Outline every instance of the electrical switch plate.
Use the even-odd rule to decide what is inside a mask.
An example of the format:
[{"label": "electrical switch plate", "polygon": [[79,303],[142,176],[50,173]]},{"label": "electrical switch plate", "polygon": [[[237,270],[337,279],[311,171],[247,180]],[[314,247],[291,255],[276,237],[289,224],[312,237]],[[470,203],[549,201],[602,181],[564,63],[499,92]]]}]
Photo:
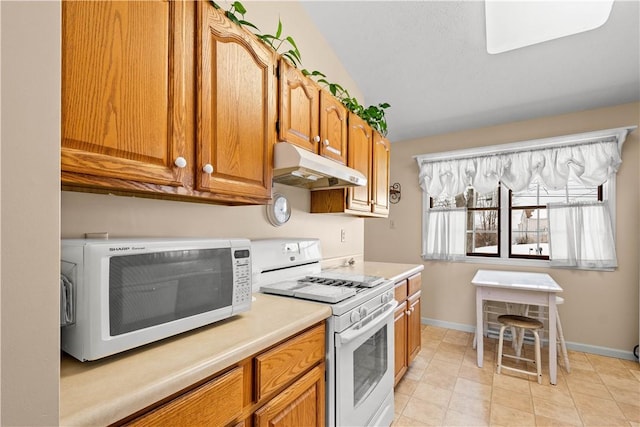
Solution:
[{"label": "electrical switch plate", "polygon": [[346,238],[346,234],[345,229],[341,229],[341,242],[345,242]]}]

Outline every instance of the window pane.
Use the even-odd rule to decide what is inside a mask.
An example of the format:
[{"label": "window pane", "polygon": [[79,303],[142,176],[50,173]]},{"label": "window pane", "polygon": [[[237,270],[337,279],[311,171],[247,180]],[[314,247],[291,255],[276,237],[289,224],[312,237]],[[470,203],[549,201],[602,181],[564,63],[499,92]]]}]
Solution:
[{"label": "window pane", "polygon": [[546,208],[539,209],[513,209],[511,212],[511,254],[516,255],[539,256],[549,256],[548,233],[548,221]]},{"label": "window pane", "polygon": [[497,208],[499,205],[499,192],[497,188],[493,191],[486,193],[477,193],[474,189],[470,188],[467,193],[469,202],[468,208]]},{"label": "window pane", "polygon": [[467,253],[498,254],[498,219],[499,215],[497,210],[476,211],[469,212],[468,220],[467,241]]},{"label": "window pane", "polygon": [[564,202],[589,201],[598,201],[598,186],[586,186],[570,178],[567,187],[557,190],[548,189],[542,184],[537,179],[531,183],[527,189],[520,192],[516,192],[512,193],[512,207],[545,205],[549,203]]}]

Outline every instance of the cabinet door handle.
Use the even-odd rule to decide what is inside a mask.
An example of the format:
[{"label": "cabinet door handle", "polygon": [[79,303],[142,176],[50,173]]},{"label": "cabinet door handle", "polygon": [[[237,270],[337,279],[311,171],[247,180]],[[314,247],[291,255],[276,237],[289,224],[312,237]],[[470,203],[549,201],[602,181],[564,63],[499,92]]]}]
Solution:
[{"label": "cabinet door handle", "polygon": [[202,170],[203,170],[204,173],[209,174],[213,173],[214,171],[214,169],[212,165],[207,163],[207,164],[204,165]]},{"label": "cabinet door handle", "polygon": [[319,143],[320,141],[320,137],[321,136],[317,135],[313,138],[313,140],[315,143]]},{"label": "cabinet door handle", "polygon": [[183,157],[177,157],[174,162],[174,165],[179,168],[185,168],[187,165],[187,160]]},{"label": "cabinet door handle", "polygon": [[328,139],[325,139],[323,142],[324,146],[329,146],[330,143]]},{"label": "cabinet door handle", "polygon": [[407,310],[406,313],[407,316],[410,316],[411,315],[411,311],[409,310]]}]

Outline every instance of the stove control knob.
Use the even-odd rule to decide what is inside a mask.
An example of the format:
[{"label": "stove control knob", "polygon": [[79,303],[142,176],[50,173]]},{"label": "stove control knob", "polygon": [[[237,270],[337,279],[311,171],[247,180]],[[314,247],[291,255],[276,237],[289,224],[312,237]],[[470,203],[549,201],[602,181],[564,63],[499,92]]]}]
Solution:
[{"label": "stove control knob", "polygon": [[366,317],[368,313],[368,309],[366,307],[362,307],[359,309],[359,313],[362,318]]},{"label": "stove control knob", "polygon": [[359,312],[355,311],[354,310],[351,314],[350,319],[352,323],[355,323],[361,320],[361,317]]}]

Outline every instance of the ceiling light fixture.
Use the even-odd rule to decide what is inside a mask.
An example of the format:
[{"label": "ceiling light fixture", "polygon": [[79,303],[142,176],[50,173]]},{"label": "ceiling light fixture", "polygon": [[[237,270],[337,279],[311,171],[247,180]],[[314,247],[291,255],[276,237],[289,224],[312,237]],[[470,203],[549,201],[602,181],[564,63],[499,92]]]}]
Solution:
[{"label": "ceiling light fixture", "polygon": [[492,0],[485,0],[485,10],[487,49],[489,54],[495,54],[595,29],[601,26],[608,20],[614,0],[566,0],[562,1],[546,0],[524,1]]}]

